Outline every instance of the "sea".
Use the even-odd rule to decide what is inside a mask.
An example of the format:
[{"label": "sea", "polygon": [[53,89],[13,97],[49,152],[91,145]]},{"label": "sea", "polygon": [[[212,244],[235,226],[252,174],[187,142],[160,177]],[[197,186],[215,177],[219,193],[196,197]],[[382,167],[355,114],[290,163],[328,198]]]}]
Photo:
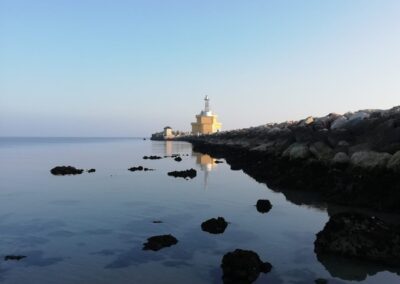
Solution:
[{"label": "sea", "polygon": [[[322,230],[335,208],[319,202],[303,202],[301,191],[290,195],[270,189],[239,170],[232,170],[224,160],[217,164],[215,158],[193,151],[191,144],[185,142],[155,141],[139,138],[0,138],[0,283],[21,284],[37,284],[52,283],[63,284],[192,283],[222,283],[221,260],[226,253],[239,249],[251,250],[273,266],[271,272],[259,276],[255,283],[282,284],[309,284],[320,278],[325,279],[330,283],[370,283],[383,284],[400,283],[399,271],[379,265],[341,258],[317,256],[313,250],[317,232]],[[178,244],[156,251],[143,250],[143,245],[150,236],[171,234],[178,239]],[[209,218],[224,217],[229,223],[224,233],[216,235],[202,231],[200,224]],[[54,166],[69,165],[83,169],[95,168],[97,172],[71,176],[54,176],[49,172]],[[197,176],[192,179],[175,178],[166,174],[170,171],[192,169],[197,169]],[[273,207],[268,213],[263,214],[257,211],[255,205],[258,199],[269,199]],[[128,167],[143,166],[155,170],[130,172]],[[21,255],[27,257],[20,260],[4,260],[6,255]],[[145,160],[142,156],[161,155],[159,160]],[[178,162],[169,156],[180,153],[182,161]]]}]

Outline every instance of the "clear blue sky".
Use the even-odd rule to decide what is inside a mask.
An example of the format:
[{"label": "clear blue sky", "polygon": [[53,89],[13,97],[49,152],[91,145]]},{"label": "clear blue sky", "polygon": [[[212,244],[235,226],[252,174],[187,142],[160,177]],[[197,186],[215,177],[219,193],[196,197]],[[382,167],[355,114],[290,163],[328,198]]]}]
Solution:
[{"label": "clear blue sky", "polygon": [[204,94],[210,95],[212,108],[218,113],[225,129],[253,126],[275,121],[298,119],[310,115],[324,115],[330,112],[342,112],[366,108],[387,108],[400,104],[400,1],[372,0],[307,0],[243,1],[227,0],[146,0],[140,1],[124,0],[0,0],[0,136],[138,136],[147,135],[167,125],[177,129],[188,130],[195,114],[202,110]]}]

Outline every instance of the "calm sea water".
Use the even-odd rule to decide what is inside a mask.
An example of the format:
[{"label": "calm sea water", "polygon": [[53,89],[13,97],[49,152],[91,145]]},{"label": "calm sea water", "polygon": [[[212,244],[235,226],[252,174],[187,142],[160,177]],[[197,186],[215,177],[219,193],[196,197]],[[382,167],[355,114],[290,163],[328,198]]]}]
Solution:
[{"label": "calm sea water", "polygon": [[[300,206],[287,201],[284,195],[272,191],[240,171],[232,171],[226,163],[216,165],[211,157],[192,152],[191,144],[180,142],[155,142],[138,139],[84,138],[0,138],[0,282],[17,284],[22,283],[73,283],[92,284],[111,283],[115,284],[138,283],[221,283],[222,272],[220,266],[223,254],[238,248],[255,250],[263,260],[273,264],[273,269],[268,275],[261,274],[256,283],[313,283],[316,278],[326,278],[331,283],[399,283],[400,277],[394,272],[390,272],[384,267],[333,258],[319,261],[313,251],[314,235],[322,229],[328,218],[327,210],[309,206]],[[143,243],[149,236],[172,233],[179,241],[177,245],[155,252],[142,250]],[[204,220],[222,215],[230,224],[223,235],[212,235],[202,231],[200,225]],[[71,165],[80,168],[96,168],[96,173],[73,176],[52,176],[48,170],[57,165]],[[167,176],[168,171],[193,168],[198,169],[198,176],[192,180],[177,179]],[[170,158],[159,160],[142,160],[143,155],[168,155],[176,153],[187,154],[179,164]],[[259,198],[268,199],[274,204],[272,210],[266,214],[258,214],[254,205]],[[140,165],[156,169],[151,172],[128,172],[129,167]],[[20,261],[3,261],[3,257],[9,254],[20,254],[28,257]],[[153,224],[152,220],[163,220],[163,224]]]}]

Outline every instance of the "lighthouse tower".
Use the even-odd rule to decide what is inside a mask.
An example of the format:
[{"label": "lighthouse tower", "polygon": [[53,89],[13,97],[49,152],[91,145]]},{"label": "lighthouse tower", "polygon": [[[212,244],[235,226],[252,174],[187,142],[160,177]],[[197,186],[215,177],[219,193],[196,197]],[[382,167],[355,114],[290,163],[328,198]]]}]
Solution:
[{"label": "lighthouse tower", "polygon": [[209,134],[217,132],[221,130],[221,124],[222,123],[218,122],[217,115],[212,112],[210,108],[210,99],[207,95],[204,99],[205,103],[204,111],[203,109],[200,113],[201,114],[196,115],[196,122],[191,123],[192,127],[192,134],[196,135],[205,134]]}]

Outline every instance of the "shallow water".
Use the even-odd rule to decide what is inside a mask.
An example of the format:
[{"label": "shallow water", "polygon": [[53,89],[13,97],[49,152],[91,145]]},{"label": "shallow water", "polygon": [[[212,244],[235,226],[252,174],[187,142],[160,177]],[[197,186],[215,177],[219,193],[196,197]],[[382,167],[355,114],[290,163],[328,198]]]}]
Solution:
[{"label": "shallow water", "polygon": [[[287,201],[283,194],[271,191],[263,184],[259,184],[241,171],[232,171],[227,163],[215,164],[211,157],[192,152],[191,145],[183,142],[154,142],[140,139],[94,138],[0,138],[0,283],[75,283],[95,284],[108,283],[221,283],[222,272],[220,268],[221,259],[224,254],[237,248],[256,250],[262,260],[270,262],[274,267],[269,274],[261,274],[256,283],[313,283],[316,278],[328,278],[330,283],[399,283],[400,277],[394,272],[390,272],[384,267],[335,258],[318,260],[313,251],[314,235],[321,230],[329,218],[325,209],[309,206],[300,206]],[[179,241],[177,245],[155,252],[142,250],[143,244],[149,236],[172,233]],[[204,220],[222,215],[230,224],[223,235],[212,235],[202,231],[200,225]],[[73,176],[52,176],[48,170],[57,165],[70,165],[85,169],[96,168],[96,173]],[[191,181],[167,176],[168,171],[193,168],[198,169],[198,176]],[[272,210],[266,214],[259,214],[254,205],[259,198],[268,199],[274,204]],[[143,155],[170,155],[176,153],[187,154],[180,163],[170,158],[158,160],[142,160]],[[27,255],[25,259],[18,261],[3,261],[2,257],[9,254]],[[141,165],[157,170],[149,172],[129,172],[127,168]],[[153,224],[153,220],[162,220],[163,224]]]}]

